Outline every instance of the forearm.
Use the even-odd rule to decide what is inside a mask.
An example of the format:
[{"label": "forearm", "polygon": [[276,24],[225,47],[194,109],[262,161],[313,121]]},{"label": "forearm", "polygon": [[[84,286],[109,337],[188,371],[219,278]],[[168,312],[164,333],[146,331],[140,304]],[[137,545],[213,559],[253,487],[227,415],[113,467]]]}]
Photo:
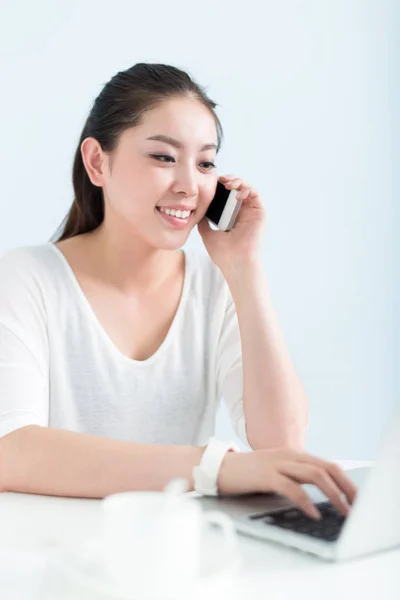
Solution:
[{"label": "forearm", "polygon": [[243,370],[243,405],[247,428],[247,436],[253,449],[286,446],[303,450],[309,415],[308,402],[304,388],[297,374],[284,340],[272,303],[263,266],[259,261],[243,266],[225,275],[235,304],[239,324],[242,348]]},{"label": "forearm", "polygon": [[142,444],[116,440],[93,435],[37,426],[28,426],[14,431],[0,439],[0,490],[60,496],[100,498],[112,493],[129,490],[162,490],[168,481],[176,477],[182,477],[188,480],[190,489],[193,489],[192,468],[200,462],[204,448],[188,446]]}]

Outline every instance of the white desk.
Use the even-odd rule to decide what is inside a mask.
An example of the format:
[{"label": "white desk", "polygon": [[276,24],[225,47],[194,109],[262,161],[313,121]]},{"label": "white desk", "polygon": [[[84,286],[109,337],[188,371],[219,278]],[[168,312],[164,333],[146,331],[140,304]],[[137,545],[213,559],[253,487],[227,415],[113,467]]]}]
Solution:
[{"label": "white desk", "polygon": [[[275,600],[291,599],[324,600],[355,598],[365,600],[400,600],[400,549],[337,564],[328,562],[279,545],[240,536],[240,548],[243,561],[242,569],[231,583],[214,581],[198,589],[189,600],[215,599],[244,600],[268,599]],[[63,573],[56,572],[47,559],[43,549],[46,538],[74,536],[78,541],[96,533],[100,514],[100,502],[96,500],[85,500],[18,494],[0,494],[0,600],[112,600],[110,596],[86,589],[67,578]],[[345,469],[370,463],[351,461],[338,461]]]}]

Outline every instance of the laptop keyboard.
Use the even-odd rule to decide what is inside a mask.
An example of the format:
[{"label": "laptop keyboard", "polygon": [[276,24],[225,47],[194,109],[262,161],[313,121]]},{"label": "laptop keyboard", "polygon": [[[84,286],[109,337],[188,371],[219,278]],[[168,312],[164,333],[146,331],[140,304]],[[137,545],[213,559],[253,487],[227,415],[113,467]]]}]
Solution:
[{"label": "laptop keyboard", "polygon": [[252,520],[261,520],[269,525],[276,526],[285,529],[304,534],[327,541],[332,542],[336,541],[339,535],[346,518],[338,512],[330,501],[315,503],[315,505],[321,513],[321,520],[315,520],[307,516],[302,510],[295,508],[286,508],[273,513],[265,513],[248,516]]}]

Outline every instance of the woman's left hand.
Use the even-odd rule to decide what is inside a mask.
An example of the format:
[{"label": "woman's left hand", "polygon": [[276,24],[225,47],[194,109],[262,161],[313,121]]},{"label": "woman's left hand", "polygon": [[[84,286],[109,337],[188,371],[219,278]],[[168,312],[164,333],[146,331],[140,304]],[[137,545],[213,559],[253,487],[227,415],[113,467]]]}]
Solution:
[{"label": "woman's left hand", "polygon": [[262,236],[266,227],[266,214],[259,195],[255,189],[250,187],[245,181],[233,175],[225,175],[218,178],[229,190],[238,190],[237,198],[242,201],[234,226],[230,231],[213,230],[205,216],[198,224],[198,230],[209,255],[213,262],[220,268],[222,272],[238,266],[242,266],[259,258],[259,251],[261,246]]}]

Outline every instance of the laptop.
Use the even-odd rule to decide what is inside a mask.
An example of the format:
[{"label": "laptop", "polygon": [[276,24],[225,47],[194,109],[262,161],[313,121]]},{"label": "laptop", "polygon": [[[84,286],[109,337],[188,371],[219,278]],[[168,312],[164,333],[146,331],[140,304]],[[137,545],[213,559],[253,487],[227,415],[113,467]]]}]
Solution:
[{"label": "laptop", "polygon": [[321,519],[317,521],[309,517],[286,497],[276,493],[210,497],[206,496],[195,497],[194,500],[200,502],[205,510],[221,510],[232,518],[237,532],[257,538],[285,545],[331,561],[342,561],[400,546],[400,410],[389,426],[377,460],[372,466],[349,469],[345,472],[354,482],[358,489],[357,496],[347,517],[342,516],[318,488],[310,483],[301,485],[321,512]]}]

